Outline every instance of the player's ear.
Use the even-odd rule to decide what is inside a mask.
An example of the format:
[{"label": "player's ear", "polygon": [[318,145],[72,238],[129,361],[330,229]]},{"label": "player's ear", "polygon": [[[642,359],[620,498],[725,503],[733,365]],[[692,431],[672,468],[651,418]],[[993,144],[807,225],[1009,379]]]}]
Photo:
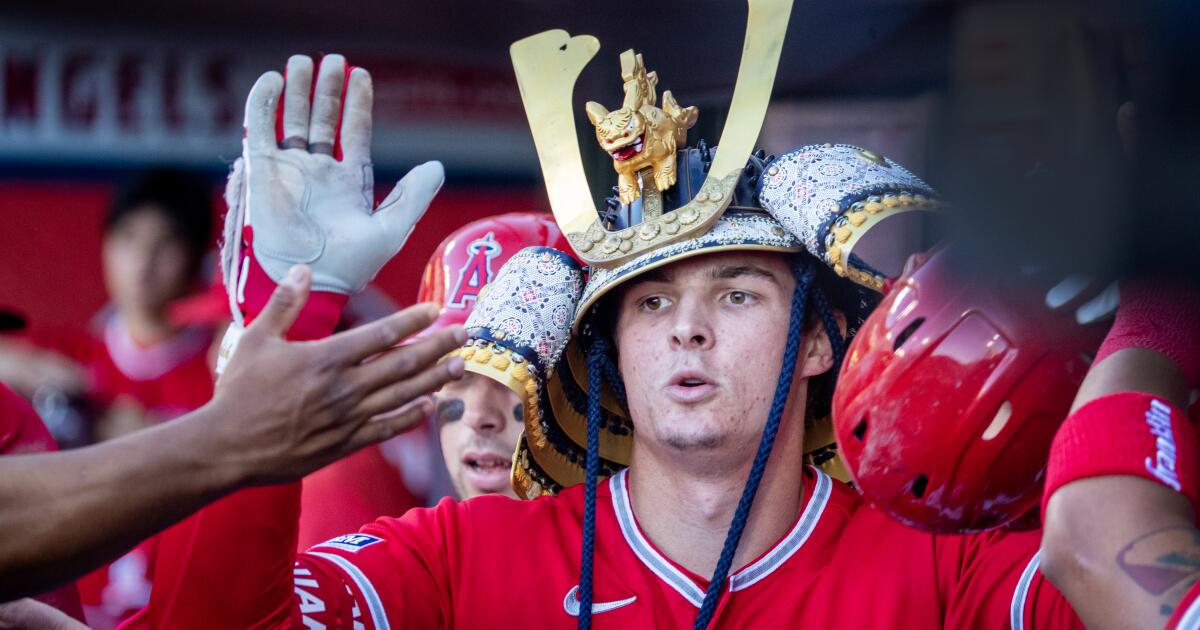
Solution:
[{"label": "player's ear", "polygon": [[[804,378],[816,376],[824,373],[831,369],[834,361],[832,347],[828,332],[819,318],[813,318],[807,327],[801,349],[800,361],[798,361],[799,376]],[[844,314],[834,309],[834,316],[837,322],[840,336],[844,339],[846,335],[847,326]]]}]

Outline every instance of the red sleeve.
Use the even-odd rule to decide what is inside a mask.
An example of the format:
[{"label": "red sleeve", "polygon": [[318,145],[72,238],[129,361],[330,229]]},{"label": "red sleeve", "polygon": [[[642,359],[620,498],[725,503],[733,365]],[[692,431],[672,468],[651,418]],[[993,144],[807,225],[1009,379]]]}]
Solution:
[{"label": "red sleeve", "polygon": [[1039,567],[1039,550],[1041,531],[1027,532],[996,531],[975,535],[938,537],[939,568],[955,576],[947,600],[946,628],[1011,628],[1015,630],[1078,628],[1084,627],[1065,598],[1041,573]]},{"label": "red sleeve", "polygon": [[30,404],[6,386],[0,383],[0,455],[10,455],[56,451],[57,445],[47,428]]},{"label": "red sleeve", "polygon": [[427,628],[443,626],[450,606],[446,554],[446,531],[456,523],[457,505],[447,498],[435,509],[416,509],[398,519],[381,519],[356,533],[340,536],[317,545],[297,557],[295,552],[300,483],[242,491],[215,503],[163,533],[155,571],[155,581],[149,605],[121,627],[128,628],[310,628]]},{"label": "red sleeve", "polygon": [[304,478],[299,527],[298,550],[303,550],[339,535],[351,532],[382,515],[401,515],[416,507],[424,507],[425,500],[409,489],[401,469],[388,461],[379,445],[372,445],[336,462],[328,465]]},{"label": "red sleeve", "polygon": [[[449,554],[451,540],[458,535],[463,505],[444,498],[435,508],[410,510],[401,518],[383,518],[362,528],[358,533],[338,537],[314,546],[300,556],[298,567],[340,577],[340,584],[328,587],[322,583],[322,590],[313,599],[326,604],[339,585],[349,595],[342,596],[337,613],[344,617],[348,609],[355,620],[361,620],[367,628],[433,628],[451,626],[452,584]],[[328,618],[306,614],[306,618],[328,624],[333,621],[334,612]],[[296,593],[304,600],[298,575]]]},{"label": "red sleeve", "polygon": [[289,627],[293,611],[292,575],[299,505],[300,483],[243,490],[217,501],[162,533],[154,570],[154,582],[149,605],[120,627],[179,628],[242,628]]},{"label": "red sleeve", "polygon": [[[57,446],[49,431],[30,404],[4,385],[0,383],[0,455],[9,455],[58,451]],[[36,599],[54,607],[81,621],[84,619],[77,589],[74,582],[54,590],[38,595]]]}]

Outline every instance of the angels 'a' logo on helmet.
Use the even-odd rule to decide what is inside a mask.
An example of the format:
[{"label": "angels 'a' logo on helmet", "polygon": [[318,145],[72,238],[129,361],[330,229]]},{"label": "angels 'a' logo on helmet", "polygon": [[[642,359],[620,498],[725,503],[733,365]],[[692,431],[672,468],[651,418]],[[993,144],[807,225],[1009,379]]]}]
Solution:
[{"label": "angels 'a' logo on helmet", "polygon": [[470,242],[466,249],[470,257],[460,270],[457,280],[447,302],[447,306],[463,308],[468,300],[475,301],[481,290],[493,277],[492,260],[502,253],[502,246],[495,241],[494,233],[488,232],[484,237]]}]

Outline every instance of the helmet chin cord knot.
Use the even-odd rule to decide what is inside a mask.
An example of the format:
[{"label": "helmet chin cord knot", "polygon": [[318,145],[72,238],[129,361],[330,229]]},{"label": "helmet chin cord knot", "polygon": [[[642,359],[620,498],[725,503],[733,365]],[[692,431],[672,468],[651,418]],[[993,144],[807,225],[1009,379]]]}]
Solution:
[{"label": "helmet chin cord knot", "polygon": [[580,587],[579,592],[580,610],[577,628],[584,630],[591,628],[591,620],[593,593],[593,569],[597,481],[599,472],[599,436],[601,424],[601,396],[606,368],[612,364],[608,356],[608,343],[602,334],[594,334],[587,352],[588,384],[587,422],[587,445],[585,475],[585,488]]}]

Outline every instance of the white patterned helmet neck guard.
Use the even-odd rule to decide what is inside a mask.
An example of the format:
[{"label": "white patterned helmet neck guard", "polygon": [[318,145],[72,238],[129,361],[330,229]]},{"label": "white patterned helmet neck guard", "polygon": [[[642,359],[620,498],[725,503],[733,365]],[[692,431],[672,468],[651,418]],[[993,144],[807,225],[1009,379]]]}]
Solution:
[{"label": "white patterned helmet neck guard", "polygon": [[[935,207],[932,189],[897,163],[849,145],[810,145],[771,159],[752,152],[766,109],[791,6],[790,0],[749,0],[746,47],[719,149],[681,146],[698,113],[691,107],[681,107],[669,91],[656,98],[658,78],[632,50],[621,56],[626,101],[617,111],[589,102],[587,109],[601,147],[613,158],[618,177],[617,194],[602,213],[593,206],[575,138],[571,96],[574,80],[599,47],[594,38],[550,30],[512,45],[513,61],[556,220],[583,266],[567,253],[544,247],[524,249],[508,261],[480,296],[466,324],[470,338],[460,352],[469,370],[492,378],[515,390],[525,406],[525,429],[513,460],[513,484],[519,496],[534,498],[585,482],[585,520],[580,593],[581,610],[590,611],[595,485],[599,477],[615,474],[629,463],[634,426],[624,405],[624,385],[609,355],[603,325],[593,325],[597,306],[610,291],[650,270],[694,256],[723,251],[769,251],[789,255],[797,280],[780,378],[758,454],[697,623],[705,623],[721,589],[780,421],[799,348],[806,306],[819,315],[834,342],[836,362],[844,345],[832,309],[845,313],[851,333],[878,301],[884,278],[851,253],[862,234],[892,215]],[[811,426],[805,446],[815,461],[844,480],[849,477],[838,468],[828,419]]]}]

